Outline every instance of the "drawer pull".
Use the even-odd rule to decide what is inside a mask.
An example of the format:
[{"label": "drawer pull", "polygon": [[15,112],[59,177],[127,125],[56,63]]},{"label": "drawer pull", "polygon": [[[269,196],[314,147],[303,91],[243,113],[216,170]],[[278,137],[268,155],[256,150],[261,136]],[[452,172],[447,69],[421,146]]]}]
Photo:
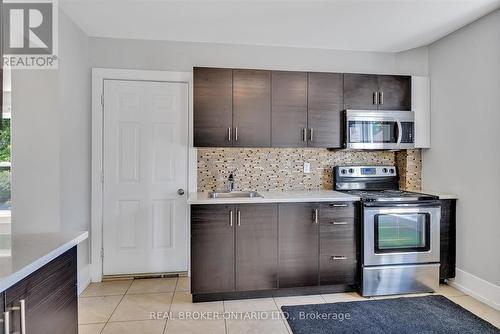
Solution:
[{"label": "drawer pull", "polygon": [[26,334],[26,303],[24,299],[21,299],[20,302],[21,320],[21,334]]},{"label": "drawer pull", "polygon": [[336,225],[347,225],[348,223],[344,221],[334,221],[332,222],[331,223],[331,224]]},{"label": "drawer pull", "polygon": [[10,316],[9,311],[7,311],[3,313],[4,317],[5,318],[1,321],[4,323],[4,333],[6,334],[10,334],[10,325],[9,320],[10,322]]},{"label": "drawer pull", "polygon": [[347,257],[345,256],[331,256],[330,260],[347,260]]},{"label": "drawer pull", "polygon": [[348,204],[331,204],[331,206],[336,207],[348,207]]}]

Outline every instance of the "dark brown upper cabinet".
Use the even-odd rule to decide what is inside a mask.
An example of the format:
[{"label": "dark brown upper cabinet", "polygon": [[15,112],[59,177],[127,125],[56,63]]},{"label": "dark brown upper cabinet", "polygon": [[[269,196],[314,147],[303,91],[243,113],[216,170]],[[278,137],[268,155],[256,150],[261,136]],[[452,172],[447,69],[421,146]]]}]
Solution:
[{"label": "dark brown upper cabinet", "polygon": [[272,121],[271,133],[272,141],[272,147],[307,147],[307,73],[303,72],[294,72],[274,71],[272,74],[272,113],[271,117]]},{"label": "dark brown upper cabinet", "polygon": [[254,70],[233,70],[233,136],[232,144],[236,147],[269,147],[271,143],[271,75],[270,71]]},{"label": "dark brown upper cabinet", "polygon": [[379,75],[363,74],[344,74],[344,97],[345,109],[378,110],[411,110],[411,76],[405,76]]},{"label": "dark brown upper cabinet", "polygon": [[344,108],[343,91],[343,74],[335,73],[308,73],[308,128],[307,141],[309,147],[336,148],[342,147],[342,112]]},{"label": "dark brown upper cabinet", "polygon": [[194,147],[225,147],[232,146],[232,138],[233,134],[232,125],[232,69],[205,68],[194,68]]}]

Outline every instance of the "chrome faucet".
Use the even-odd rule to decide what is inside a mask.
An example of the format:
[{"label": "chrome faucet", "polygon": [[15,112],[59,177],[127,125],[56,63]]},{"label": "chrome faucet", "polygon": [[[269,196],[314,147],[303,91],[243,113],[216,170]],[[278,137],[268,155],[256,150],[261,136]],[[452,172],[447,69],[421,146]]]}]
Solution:
[{"label": "chrome faucet", "polygon": [[235,183],[234,172],[231,172],[229,175],[228,180],[229,184],[228,187],[228,191],[230,192],[234,191],[235,187]]}]

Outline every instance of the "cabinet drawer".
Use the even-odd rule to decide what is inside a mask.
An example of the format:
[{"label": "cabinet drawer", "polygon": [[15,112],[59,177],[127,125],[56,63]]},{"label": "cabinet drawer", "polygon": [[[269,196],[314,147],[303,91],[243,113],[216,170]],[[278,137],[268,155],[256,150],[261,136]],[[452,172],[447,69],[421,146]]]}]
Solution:
[{"label": "cabinet drawer", "polygon": [[339,284],[355,284],[358,280],[357,262],[355,254],[349,254],[345,255],[320,255],[320,285]]},{"label": "cabinet drawer", "polygon": [[329,254],[338,254],[342,255],[349,254],[356,254],[356,231],[353,219],[351,222],[343,221],[347,223],[343,225],[324,224],[320,225],[320,254],[324,255]]},{"label": "cabinet drawer", "polygon": [[356,217],[356,202],[338,202],[334,203],[327,203],[321,204],[320,209],[320,219],[322,222],[326,222],[334,220],[340,218],[352,218]]}]

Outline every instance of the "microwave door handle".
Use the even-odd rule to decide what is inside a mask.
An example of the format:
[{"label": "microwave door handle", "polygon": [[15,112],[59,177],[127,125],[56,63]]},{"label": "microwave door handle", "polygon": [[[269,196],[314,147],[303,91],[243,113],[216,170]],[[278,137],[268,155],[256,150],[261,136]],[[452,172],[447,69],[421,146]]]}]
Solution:
[{"label": "microwave door handle", "polygon": [[396,120],[398,128],[398,133],[397,146],[399,147],[401,144],[402,138],[402,134],[403,130],[401,121],[397,120]]}]

